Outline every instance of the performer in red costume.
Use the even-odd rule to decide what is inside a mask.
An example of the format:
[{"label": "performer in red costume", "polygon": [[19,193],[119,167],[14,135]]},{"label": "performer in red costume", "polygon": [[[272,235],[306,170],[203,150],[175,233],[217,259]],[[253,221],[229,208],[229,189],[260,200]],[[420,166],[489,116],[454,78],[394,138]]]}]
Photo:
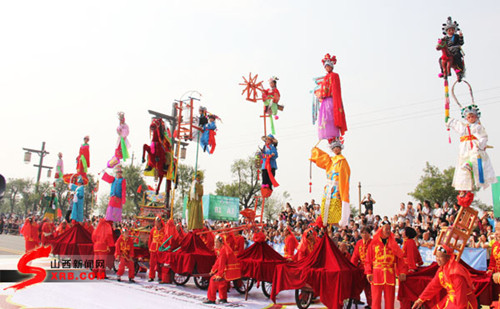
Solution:
[{"label": "performer in red costume", "polygon": [[68,221],[62,221],[58,226],[56,229],[56,236],[58,236],[62,234],[71,228],[69,226],[67,222]]},{"label": "performer in red costume", "polygon": [[406,281],[407,265],[404,259],[404,254],[398,245],[392,232],[390,222],[384,219],[381,227],[374,236],[368,248],[367,255],[365,261],[365,273],[371,285],[372,299],[372,309],[381,309],[382,295],[382,291],[384,294],[384,309],[393,309],[395,298],[396,275],[399,275],[399,281]]},{"label": "performer in red costume", "polygon": [[242,235],[242,231],[238,231],[240,232],[235,232],[234,237],[235,244],[234,247],[234,252],[235,256],[237,256],[244,251],[245,247],[245,239]]},{"label": "performer in red costume", "polygon": [[327,53],[322,61],[327,74],[321,79],[320,87],[315,94],[321,102],[318,119],[318,135],[319,139],[326,139],[331,140],[343,136],[347,128],[341,93],[340,79],[337,73],[333,72],[333,68],[337,60],[335,56],[331,56]]},{"label": "performer in red costume", "polygon": [[162,276],[161,273],[161,267],[159,261],[159,253],[160,255],[159,249],[163,242],[164,241],[165,233],[164,225],[162,220],[160,217],[156,217],[154,227],[151,229],[148,242],[148,245],[150,256],[149,283],[155,280],[156,272],[158,272],[158,277],[161,281]]},{"label": "performer in red costume", "polygon": [[[180,239],[173,219],[169,219],[165,225],[165,227],[163,243],[168,242],[163,247],[168,248],[170,249],[166,251],[171,251],[176,249],[180,244],[181,239]],[[161,274],[161,283],[165,284],[167,283],[171,283],[170,268],[168,264],[163,264]]]},{"label": "performer in red costume", "polygon": [[285,231],[284,252],[284,256],[287,260],[291,261],[294,260],[295,252],[295,251],[299,244],[293,232],[290,227],[291,226],[287,226],[287,228]]},{"label": "performer in red costume", "polygon": [[203,303],[210,304],[215,304],[217,290],[219,293],[219,303],[227,303],[227,290],[230,281],[238,279],[241,277],[241,271],[240,266],[232,250],[229,245],[225,244],[222,236],[218,234],[215,238],[214,247],[217,254],[218,255],[214,265],[211,271],[211,275],[207,296],[207,300]]},{"label": "performer in red costume", "polygon": [[20,231],[20,232],[23,236],[25,240],[25,251],[26,253],[31,251],[38,247],[39,243],[39,235],[38,226],[33,218],[27,218],[23,226]]},{"label": "performer in red costume", "polygon": [[[94,271],[98,273],[98,278],[106,278],[106,268],[111,266],[109,257],[111,253],[111,248],[114,244],[113,235],[113,231],[110,223],[103,218],[101,218],[96,228],[92,233],[92,238],[94,254]],[[100,261],[104,261],[103,265]]]},{"label": "performer in red costume", "polygon": [[129,282],[135,283],[134,279],[135,275],[135,270],[133,256],[134,258],[134,248],[133,241],[131,237],[129,237],[129,233],[128,229],[124,228],[121,235],[116,242],[115,247],[115,258],[120,260],[119,267],[117,273],[117,281],[121,281],[121,277],[124,273],[126,266],[128,269]]},{"label": "performer in red costume", "polygon": [[403,246],[402,251],[403,249],[404,257],[408,265],[408,269],[412,272],[417,270],[419,266],[423,265],[423,261],[417,246],[414,239],[416,236],[416,231],[410,227],[405,227],[403,235]]},{"label": "performer in red costume", "polygon": [[[371,236],[369,228],[366,227],[361,229],[361,235],[362,239],[359,240],[356,244],[354,250],[352,254],[351,261],[354,265],[364,270],[366,261],[367,252],[371,242]],[[363,289],[365,293],[367,301],[367,306],[371,307],[372,303],[371,287],[365,275],[365,277],[362,283]]]},{"label": "performer in red costume", "polygon": [[54,236],[55,232],[55,227],[51,219],[50,218],[46,218],[42,220],[41,238],[41,242],[43,246],[48,245],[48,240]]},{"label": "performer in red costume", "polygon": [[80,148],[78,157],[76,158],[77,162],[77,173],[83,176],[86,176],[88,168],[90,167],[90,162],[89,143],[88,145],[89,140],[89,136],[85,136],[84,138],[84,142],[81,146]]},{"label": "performer in red costume", "polygon": [[314,246],[316,242],[316,233],[311,227],[304,232],[300,242],[297,249],[297,259],[295,260],[299,261],[308,256],[313,250]]},{"label": "performer in red costume", "polygon": [[419,297],[412,307],[412,309],[420,308],[426,301],[436,296],[445,288],[447,295],[433,308],[452,309],[477,309],[477,302],[471,277],[467,269],[456,260],[453,254],[453,249],[445,245],[440,245],[437,250],[436,254],[436,258],[439,268],[432,280]]},{"label": "performer in red costume", "polygon": [[[500,273],[500,225],[498,222],[495,227],[495,241],[492,246],[489,265],[488,269],[488,273],[492,274],[493,273]],[[498,284],[496,280],[493,280],[494,284],[493,285],[493,300],[498,300],[500,292],[500,284]],[[494,277],[494,278],[499,275],[495,275]]]}]

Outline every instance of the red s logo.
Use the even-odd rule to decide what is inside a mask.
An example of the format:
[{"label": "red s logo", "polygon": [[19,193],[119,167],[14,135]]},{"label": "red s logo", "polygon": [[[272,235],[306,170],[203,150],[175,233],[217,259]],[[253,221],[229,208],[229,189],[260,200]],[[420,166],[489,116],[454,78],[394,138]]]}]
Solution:
[{"label": "red s logo", "polygon": [[28,266],[27,263],[38,258],[49,257],[51,250],[51,246],[45,247],[42,246],[31,251],[27,253],[22,256],[18,263],[18,271],[25,274],[35,274],[35,276],[31,278],[21,282],[15,284],[3,289],[6,290],[12,288],[16,290],[19,290],[31,285],[45,281],[46,275],[46,271],[42,268],[38,267]]}]

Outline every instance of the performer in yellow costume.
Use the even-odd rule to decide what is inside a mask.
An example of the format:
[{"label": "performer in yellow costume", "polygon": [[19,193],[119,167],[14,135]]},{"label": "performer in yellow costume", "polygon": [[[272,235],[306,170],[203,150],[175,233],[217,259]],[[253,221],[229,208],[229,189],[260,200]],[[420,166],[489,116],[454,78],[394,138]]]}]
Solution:
[{"label": "performer in yellow costume", "polygon": [[343,144],[341,140],[334,140],[330,142],[330,147],[336,156],[330,157],[327,153],[316,147],[312,149],[311,161],[315,163],[318,167],[326,170],[327,182],[324,188],[324,194],[321,205],[321,215],[324,227],[328,224],[337,224],[340,226],[345,226],[348,224],[350,215],[349,194],[349,188],[350,168],[348,162],[342,154]]}]

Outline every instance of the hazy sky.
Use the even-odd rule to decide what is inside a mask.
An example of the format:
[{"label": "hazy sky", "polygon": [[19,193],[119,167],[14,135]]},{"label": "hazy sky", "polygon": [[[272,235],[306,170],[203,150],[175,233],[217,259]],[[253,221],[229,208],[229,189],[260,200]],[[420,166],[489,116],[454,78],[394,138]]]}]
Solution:
[{"label": "hazy sky", "polygon": [[[444,126],[444,96],[443,81],[437,77],[439,53],[434,48],[441,33],[441,25],[449,15],[459,22],[464,34],[467,72],[467,80],[472,84],[476,100],[482,111],[482,122],[490,135],[489,144],[496,147],[488,151],[496,172],[500,171],[500,122],[495,121],[500,113],[500,68],[495,56],[500,48],[497,32],[500,3],[496,1],[184,1],[5,1],[0,3],[0,100],[2,108],[0,115],[0,173],[7,177],[36,177],[36,167],[24,164],[22,147],[39,148],[44,140],[50,153],[44,163],[55,166],[58,151],[64,154],[66,172],[75,171],[74,161],[84,135],[90,135],[91,163],[90,172],[95,174],[103,169],[114,151],[118,111],[124,111],[131,131],[129,138],[136,158],[142,154],[142,145],[149,142],[150,109],[170,114],[173,100],[178,99],[188,90],[198,90],[202,95],[202,104],[222,118],[223,123],[218,123],[217,146],[214,155],[200,154],[199,163],[206,172],[205,192],[214,192],[216,181],[230,181],[230,163],[235,159],[247,157],[262,145],[263,125],[260,117],[262,105],[245,101],[240,84],[250,71],[266,80],[274,74],[280,78],[278,85],[285,108],[276,124],[279,151],[277,179],[281,185],[274,194],[289,191],[294,207],[312,199],[321,200],[325,176],[322,170],[313,167],[313,194],[309,194],[309,154],[317,139],[316,127],[311,124],[311,90],[314,86],[312,78],[325,74],[320,61],[326,53],[335,54],[338,60],[335,70],[340,76],[348,126],[344,153],[351,167],[351,203],[358,203],[358,182],[362,183],[363,194],[370,192],[377,201],[375,213],[395,214],[401,201],[408,201],[427,161],[443,169],[455,164],[458,153],[458,136],[451,132],[452,144],[448,144],[448,133]],[[456,91],[465,105],[471,102],[464,86],[459,84]],[[196,148],[194,143],[188,147],[187,164],[194,164]],[[491,204],[491,189],[479,193],[482,201]],[[457,105],[452,101],[452,116],[459,117]],[[100,194],[108,194],[108,187],[101,185]]]}]

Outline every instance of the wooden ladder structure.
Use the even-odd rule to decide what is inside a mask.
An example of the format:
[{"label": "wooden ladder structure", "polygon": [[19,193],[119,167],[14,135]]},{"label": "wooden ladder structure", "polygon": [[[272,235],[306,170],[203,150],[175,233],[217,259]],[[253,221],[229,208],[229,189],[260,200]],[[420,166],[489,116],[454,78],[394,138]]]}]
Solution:
[{"label": "wooden ladder structure", "polygon": [[443,228],[440,233],[437,239],[436,244],[434,251],[434,256],[436,253],[436,251],[439,245],[446,245],[453,249],[457,259],[457,261],[460,260],[462,254],[472,233],[474,226],[478,216],[478,211],[477,211],[471,207],[461,207],[453,224],[451,227]]}]

